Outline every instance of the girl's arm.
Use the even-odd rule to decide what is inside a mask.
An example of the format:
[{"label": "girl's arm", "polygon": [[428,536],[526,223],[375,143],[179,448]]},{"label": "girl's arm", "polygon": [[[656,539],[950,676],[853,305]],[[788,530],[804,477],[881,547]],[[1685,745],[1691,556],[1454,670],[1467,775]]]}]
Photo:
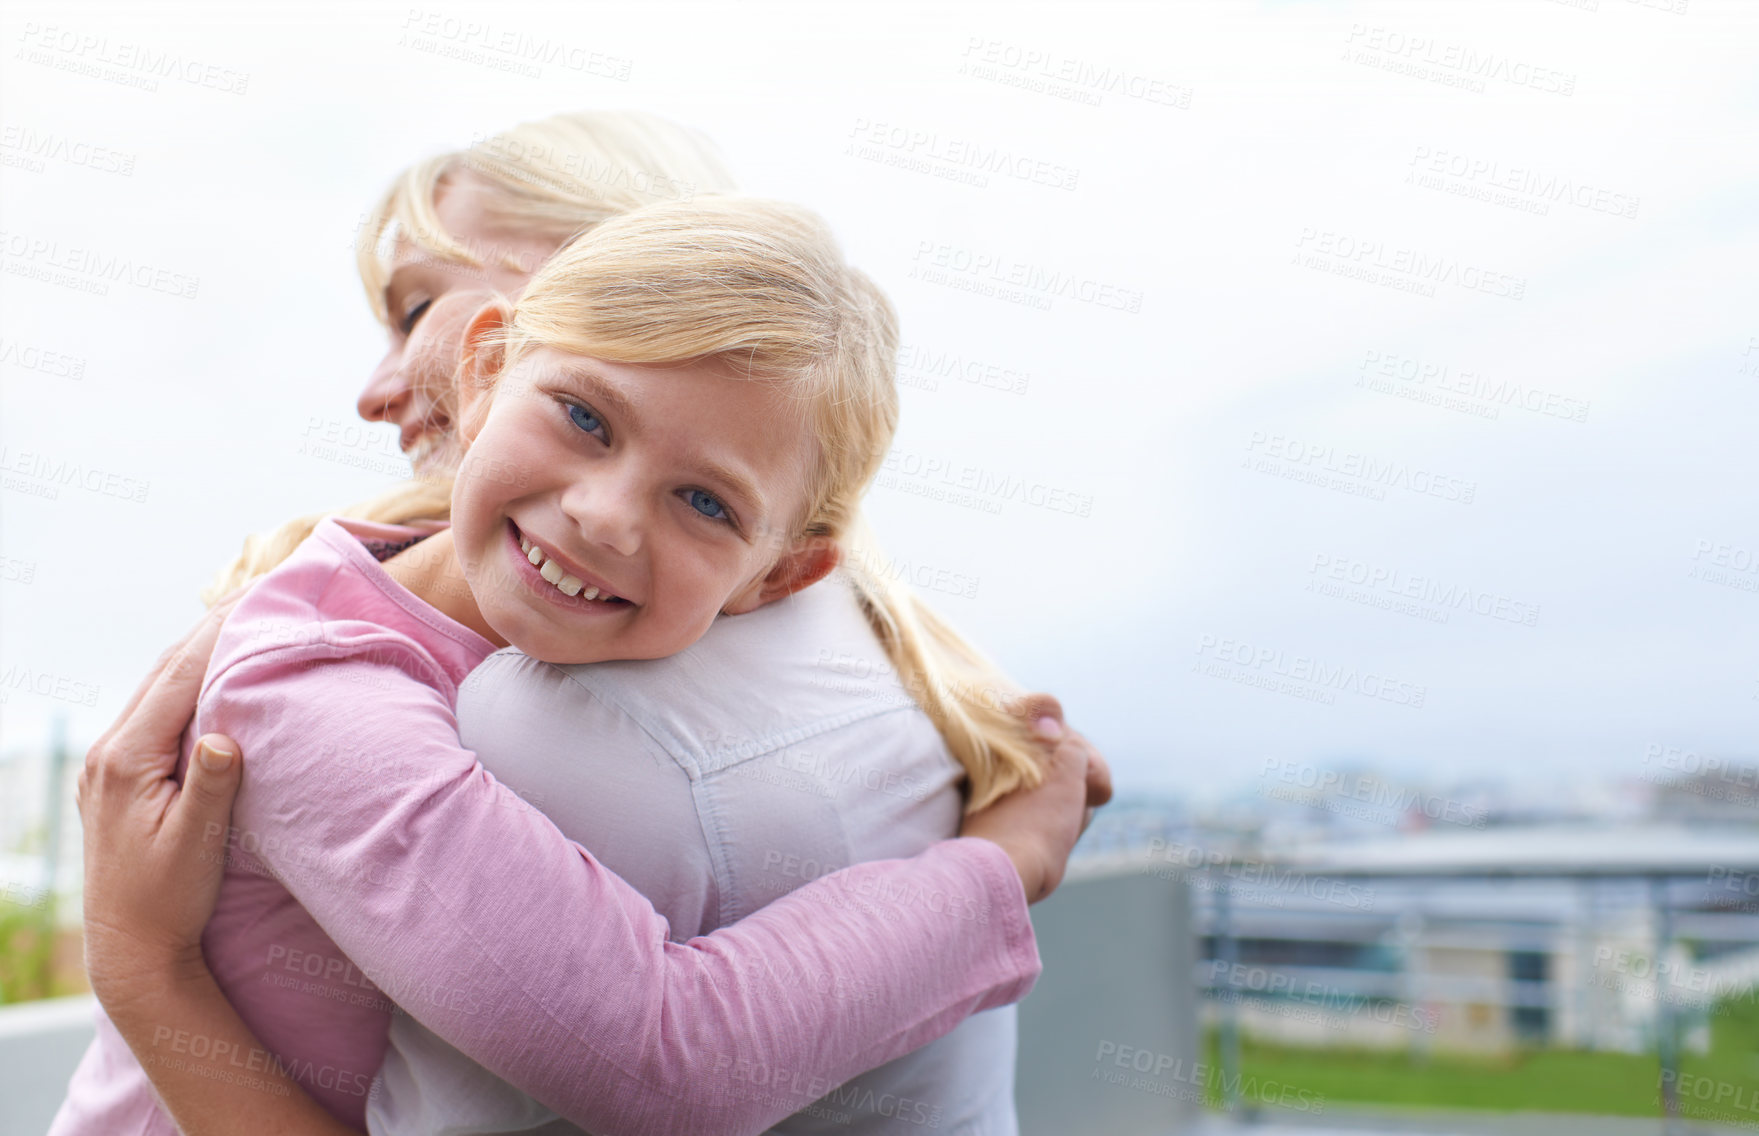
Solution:
[{"label": "girl's arm", "polygon": [[[584,1128],[623,1132],[741,1132],[761,1130],[849,1078],[941,1036],[971,1013],[1019,999],[1039,971],[1018,860],[1043,890],[1046,862],[1064,860],[1082,811],[1082,767],[1054,783],[1042,799],[1074,819],[1054,857],[1044,855],[1045,834],[1021,834],[1037,850],[1014,856],[988,840],[945,841],[911,860],[860,864],[805,886],[734,926],[680,946],[647,901],[487,774],[458,740],[448,703],[424,681],[433,664],[403,641],[388,637],[338,658],[335,647],[283,647],[249,657],[216,679],[204,704],[218,709],[200,726],[227,731],[255,755],[235,813],[236,846],[253,850],[360,969],[429,1028],[482,1065]],[[879,988],[878,998],[831,1007],[793,973],[822,974]],[[403,996],[435,989],[445,997]]]},{"label": "girl's arm", "polygon": [[[226,833],[241,760],[234,755],[222,771],[202,762],[203,753],[236,754],[237,744],[217,734],[204,738],[180,790],[170,779],[179,729],[129,712],[138,729],[109,747],[94,746],[87,766],[101,775],[81,783],[80,807],[85,833],[88,974],[109,1019],[145,1069],[161,1103],[183,1136],[356,1136],[355,1131],[332,1116],[283,1071],[221,992],[202,959],[200,940],[220,879]],[[1051,808],[1048,794],[1015,794],[970,819],[967,830],[987,832],[1015,846],[1011,856],[1029,856],[1031,843],[1008,839],[1022,828],[1033,831],[1067,822],[1067,810]],[[1064,740],[1062,754],[1088,759],[1088,800],[1099,805],[1111,795],[1105,763],[1075,734]],[[154,751],[139,744],[142,726],[166,734],[163,763],[125,768],[126,756]]]},{"label": "girl's arm", "polygon": [[[201,957],[200,938],[218,886],[239,761],[218,772],[197,760],[180,788],[170,779],[220,613],[214,614],[149,677],[116,724],[89,750],[78,794],[86,841],[87,972],[110,1018],[143,1065],[174,1122],[189,1136],[238,1136],[260,1132],[328,1136],[350,1132],[282,1073],[213,982]],[[966,832],[986,835],[1007,847],[1023,877],[1051,874],[1025,887],[1035,898],[1050,886],[1073,837],[1066,829],[1071,813],[1048,792],[1015,795],[968,819]],[[1104,762],[1076,735],[1065,736],[1056,757],[1074,756],[1087,767],[1087,802],[1099,805],[1110,793]],[[1032,715],[1060,718],[1060,708],[1052,700],[1031,704]],[[230,739],[210,736],[221,752],[237,752]],[[1019,839],[1024,834],[1050,835],[1050,840]]]}]

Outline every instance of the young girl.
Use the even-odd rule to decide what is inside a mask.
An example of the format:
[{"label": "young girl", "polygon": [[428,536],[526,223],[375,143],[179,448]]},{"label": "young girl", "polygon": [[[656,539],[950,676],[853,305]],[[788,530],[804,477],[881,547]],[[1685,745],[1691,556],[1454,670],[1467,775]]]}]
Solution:
[{"label": "young girl", "polygon": [[[464,414],[473,444],[454,497],[454,526],[394,556],[383,532],[356,525],[355,532],[387,556],[388,578],[360,542],[334,521],[241,605],[217,653],[207,693],[208,716],[260,756],[238,806],[242,833],[208,945],[223,985],[230,956],[260,982],[265,960],[312,959],[295,896],[381,987],[490,1069],[535,1088],[563,1114],[584,1123],[627,1124],[618,1107],[652,1107],[656,1070],[565,1066],[545,1059],[565,1039],[592,1049],[566,1023],[591,1011],[539,998],[521,976],[518,945],[570,924],[567,897],[521,893],[479,871],[482,848],[511,836],[508,861],[556,879],[597,867],[574,851],[555,857],[556,834],[516,808],[485,820],[481,800],[508,800],[459,747],[450,727],[451,690],[491,643],[514,643],[535,657],[570,662],[669,656],[696,640],[718,613],[747,613],[802,589],[829,571],[855,501],[890,438],[890,412],[871,384],[885,369],[888,313],[864,280],[842,268],[813,220],[785,207],[723,203],[657,207],[603,226],[548,267],[508,323],[492,309],[473,326],[472,375],[496,385],[492,400],[474,392]],[[781,1114],[773,1091],[755,1102],[739,1069],[811,1069],[807,1084],[835,1085],[874,1057],[834,1031],[742,998],[729,1008],[747,1029],[714,1039],[718,1053],[680,1044],[684,1069],[725,1071],[706,1114],[697,1100],[664,1121],[691,1130]],[[315,1036],[264,1019],[257,1028],[339,1115],[348,1113],[374,1046]],[[834,888],[837,909],[821,908],[800,962],[845,975],[836,954],[877,943],[904,953],[934,924],[867,918]],[[875,998],[840,1008],[839,1016],[870,1027],[909,992],[894,959],[864,959]],[[996,918],[994,897],[968,879],[932,881],[922,910]],[[1029,750],[1001,745],[970,771],[980,792],[1031,773]],[[343,721],[337,680],[374,689],[375,719]],[[541,1031],[538,1045],[484,1026],[484,1008]],[[301,775],[370,774],[340,796]],[[919,1042],[945,1025],[917,1018],[899,1036]],[[343,902],[333,884],[353,872],[364,895]],[[436,905],[460,926],[434,927]],[[346,961],[330,946],[319,970]],[[366,726],[365,747],[341,746]],[[366,758],[367,769],[331,769]]]}]

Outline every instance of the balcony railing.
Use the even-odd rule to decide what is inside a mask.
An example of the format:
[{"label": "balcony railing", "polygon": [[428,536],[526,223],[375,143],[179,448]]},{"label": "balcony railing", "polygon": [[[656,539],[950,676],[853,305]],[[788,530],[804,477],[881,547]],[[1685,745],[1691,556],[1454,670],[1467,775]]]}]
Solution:
[{"label": "balcony railing", "polygon": [[[1138,862],[1076,864],[1059,892],[1033,909],[1033,921],[1046,971],[1022,1006],[1017,1089],[1023,1136],[1059,1136],[1080,1132],[1103,1132],[1111,1136],[1171,1136],[1189,1130],[1201,1111],[1202,1087],[1193,1083],[1184,1097],[1142,1092],[1105,1078],[1117,1070],[1117,1054],[1149,1053],[1166,1071],[1175,1063],[1188,1072],[1197,1061],[1196,992],[1187,979],[1195,962],[1190,910],[1184,883],[1142,873]],[[92,1036],[92,1001],[88,996],[0,1008],[0,1134],[22,1136],[44,1132],[65,1094],[66,1083]]]}]

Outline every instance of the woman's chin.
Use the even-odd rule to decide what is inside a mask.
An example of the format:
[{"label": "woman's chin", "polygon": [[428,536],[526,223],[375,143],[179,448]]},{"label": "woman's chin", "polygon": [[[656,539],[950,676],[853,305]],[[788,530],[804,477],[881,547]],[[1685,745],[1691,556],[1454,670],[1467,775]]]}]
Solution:
[{"label": "woman's chin", "polygon": [[449,478],[457,472],[463,457],[463,447],[454,433],[435,433],[418,438],[404,454],[411,462],[413,477],[420,479],[432,479]]}]

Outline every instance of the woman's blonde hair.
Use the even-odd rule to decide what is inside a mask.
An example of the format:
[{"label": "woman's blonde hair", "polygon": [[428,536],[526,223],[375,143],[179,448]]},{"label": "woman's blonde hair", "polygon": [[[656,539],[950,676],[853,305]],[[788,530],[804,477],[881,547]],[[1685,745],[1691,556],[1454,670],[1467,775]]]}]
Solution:
[{"label": "woman's blonde hair", "polygon": [[[559,246],[584,230],[617,215],[660,201],[688,200],[699,194],[732,192],[736,187],[712,143],[701,133],[650,114],[630,110],[567,113],[522,125],[477,141],[464,150],[429,159],[404,169],[364,223],[355,248],[360,276],[376,315],[386,321],[384,290],[392,266],[384,248],[388,235],[410,240],[425,252],[453,263],[482,268],[482,262],[443,227],[436,209],[437,192],[445,181],[468,171],[490,189],[480,200],[490,225],[528,237],[550,237]],[[523,268],[508,257],[505,267]]]},{"label": "woman's blonde hair", "polygon": [[753,198],[708,197],[649,206],[605,221],[555,254],[533,278],[500,331],[475,349],[500,352],[496,376],[539,347],[626,363],[657,364],[714,359],[738,377],[774,384],[797,400],[817,444],[804,510],[786,541],[826,537],[845,547],[849,580],[899,679],[926,712],[969,777],[968,809],[976,810],[1016,787],[1040,781],[1039,746],[1012,707],[1019,691],[1000,671],[884,571],[872,571],[879,555],[859,516],[859,503],[891,445],[899,414],[895,370],[899,342],[896,316],[887,298],[866,275],[848,265],[824,221],[801,207]]},{"label": "woman's blonde hair", "polygon": [[[735,182],[705,135],[653,115],[630,111],[588,111],[554,115],[475,141],[470,147],[421,161],[401,172],[363,223],[356,246],[359,274],[377,318],[386,323],[384,289],[393,266],[389,247],[393,239],[405,240],[422,254],[450,263],[482,268],[479,258],[444,229],[437,214],[438,192],[465,172],[473,175],[481,192],[477,198],[495,226],[526,236],[551,237],[559,246],[578,233],[613,216],[656,202],[731,191]],[[344,509],[309,514],[247,539],[242,554],[220,571],[200,595],[209,606],[283,562],[326,516],[336,515],[393,524],[448,517],[450,504],[450,480],[406,482]]]}]

